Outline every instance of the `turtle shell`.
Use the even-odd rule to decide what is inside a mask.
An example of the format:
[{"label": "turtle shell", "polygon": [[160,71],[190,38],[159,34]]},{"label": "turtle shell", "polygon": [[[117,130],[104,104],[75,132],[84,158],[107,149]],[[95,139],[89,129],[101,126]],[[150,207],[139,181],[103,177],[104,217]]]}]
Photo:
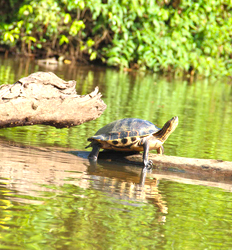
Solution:
[{"label": "turtle shell", "polygon": [[88,138],[88,141],[97,141],[101,144],[102,148],[118,148],[131,147],[132,144],[134,144],[135,150],[138,144],[141,139],[159,131],[160,129],[152,123],[148,121],[140,119],[134,118],[124,118],[126,119],[121,119],[113,122],[109,124],[98,130],[94,136]]}]

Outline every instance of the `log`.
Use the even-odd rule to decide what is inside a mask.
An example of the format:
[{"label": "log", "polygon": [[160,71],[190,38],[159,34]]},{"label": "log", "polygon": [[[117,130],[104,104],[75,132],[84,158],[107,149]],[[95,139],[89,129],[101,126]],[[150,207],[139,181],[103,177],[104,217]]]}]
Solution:
[{"label": "log", "polygon": [[[188,177],[192,175],[192,177],[197,179],[199,178],[201,179],[214,181],[231,180],[232,174],[232,162],[219,160],[207,159],[200,159],[181,157],[172,156],[164,155],[158,155],[149,153],[149,159],[153,161],[153,169],[152,173],[159,173],[159,171],[166,171],[172,173],[177,172],[181,175]],[[110,151],[103,151],[99,153],[99,159],[103,159],[106,161],[113,161],[136,165],[143,166],[143,157],[141,153],[137,154],[130,154],[122,152]]]},{"label": "log", "polygon": [[106,104],[101,99],[101,94],[98,89],[98,87],[90,94],[82,96],[76,94],[76,81],[72,80],[67,82],[61,79],[51,72],[38,72],[30,75],[19,80],[14,84],[2,85],[0,88],[0,128],[20,126],[40,124],[49,125],[59,128],[69,127],[79,125],[85,122],[98,118],[106,108]]}]

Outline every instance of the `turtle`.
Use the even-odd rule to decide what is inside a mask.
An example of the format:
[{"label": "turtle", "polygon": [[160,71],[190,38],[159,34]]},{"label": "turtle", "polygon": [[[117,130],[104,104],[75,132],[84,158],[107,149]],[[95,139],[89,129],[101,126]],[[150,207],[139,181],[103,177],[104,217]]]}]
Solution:
[{"label": "turtle", "polygon": [[126,118],[114,121],[108,124],[102,128],[97,131],[95,135],[87,139],[91,143],[85,148],[92,147],[92,150],[88,157],[91,162],[96,162],[98,157],[99,151],[101,149],[120,151],[143,151],[143,168],[150,169],[154,163],[150,160],[148,160],[148,156],[149,150],[153,150],[156,149],[158,154],[162,155],[164,152],[163,144],[178,125],[178,118],[179,117],[175,116],[164,124],[164,125],[161,129],[149,121],[136,118]]}]

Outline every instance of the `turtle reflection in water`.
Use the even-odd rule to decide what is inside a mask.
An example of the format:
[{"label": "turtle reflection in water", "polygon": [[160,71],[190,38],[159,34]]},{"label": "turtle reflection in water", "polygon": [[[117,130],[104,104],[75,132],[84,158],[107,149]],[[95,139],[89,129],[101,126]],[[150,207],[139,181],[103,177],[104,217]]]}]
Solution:
[{"label": "turtle reflection in water", "polygon": [[103,149],[121,151],[144,151],[143,158],[144,170],[151,168],[153,163],[148,157],[149,150],[153,150],[156,149],[158,154],[162,155],[164,152],[163,144],[178,125],[178,118],[179,117],[175,116],[163,125],[162,130],[150,122],[145,120],[133,118],[127,118],[118,120],[111,123],[98,130],[95,135],[87,139],[91,142],[87,147],[92,147],[92,150],[88,157],[91,161],[96,162],[98,157],[99,151],[101,148]]}]

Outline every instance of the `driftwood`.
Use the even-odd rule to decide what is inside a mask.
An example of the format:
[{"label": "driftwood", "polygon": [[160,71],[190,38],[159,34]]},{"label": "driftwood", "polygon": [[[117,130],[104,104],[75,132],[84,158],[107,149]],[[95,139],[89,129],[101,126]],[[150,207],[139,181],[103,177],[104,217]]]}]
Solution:
[{"label": "driftwood", "polygon": [[[176,172],[185,177],[187,173],[187,178],[191,177],[198,179],[198,178],[208,180],[208,179],[218,181],[227,180],[231,180],[232,174],[232,162],[219,160],[207,159],[199,159],[180,157],[163,155],[161,156],[150,153],[149,157],[153,162],[153,169],[152,173],[157,173],[160,171],[166,171],[172,173]],[[111,161],[120,162],[127,164],[140,165],[142,168],[142,154],[129,154],[120,152],[110,151],[105,151],[99,153],[99,159],[103,159],[107,161]]]},{"label": "driftwood", "polygon": [[12,85],[3,85],[0,89],[0,128],[9,127],[40,124],[50,125],[59,128],[75,126],[97,118],[101,115],[106,108],[106,104],[101,99],[101,94],[96,87],[92,93],[84,96],[77,95],[75,87],[76,87],[76,81],[70,81],[66,82],[58,77],[53,73],[49,72],[37,72],[21,79]]}]

